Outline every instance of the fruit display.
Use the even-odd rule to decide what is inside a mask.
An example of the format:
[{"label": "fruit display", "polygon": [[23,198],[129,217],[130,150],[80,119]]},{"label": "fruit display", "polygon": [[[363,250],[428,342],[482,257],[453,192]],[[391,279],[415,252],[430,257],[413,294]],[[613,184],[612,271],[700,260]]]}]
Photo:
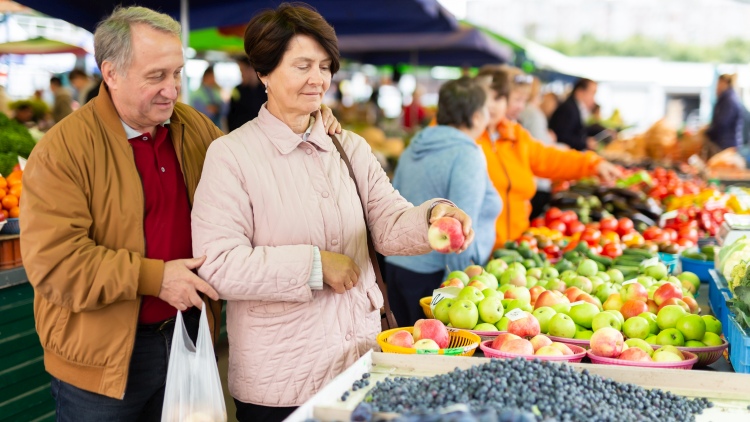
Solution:
[{"label": "fruit display", "polygon": [[538,334],[532,337],[527,336],[525,337],[519,336],[510,332],[500,334],[493,340],[489,340],[482,343],[481,347],[486,357],[491,357],[512,358],[520,356],[530,359],[535,359],[561,361],[580,362],[585,355],[585,349],[574,345],[570,345],[560,342],[556,342],[544,335]]},{"label": "fruit display", "polygon": [[628,218],[634,222],[635,228],[641,231],[648,227],[655,225],[664,210],[659,201],[646,195],[645,192],[615,187],[608,187],[593,183],[578,183],[570,186],[569,190],[553,193],[550,203],[551,207],[563,210],[572,210],[578,215],[581,222],[586,223],[598,221],[605,217]]},{"label": "fruit display", "polygon": [[391,377],[379,382],[365,394],[364,402],[369,403],[371,412],[391,412],[403,415],[403,420],[416,421],[436,419],[419,419],[419,415],[430,415],[439,410],[455,404],[465,404],[471,411],[478,412],[488,408],[494,409],[499,416],[503,412],[532,412],[536,417],[532,419],[500,419],[496,420],[601,420],[634,421],[650,420],[677,421],[691,421],[706,408],[714,405],[706,399],[689,399],[657,389],[647,389],[631,384],[626,384],[589,374],[587,370],[579,372],[569,366],[552,362],[518,359],[493,359],[489,362],[465,370],[457,369],[449,373],[428,377]]},{"label": "fruit display", "polygon": [[19,203],[22,192],[22,177],[23,173],[18,166],[6,177],[0,176],[0,221],[3,221],[8,218],[18,218],[20,215]]},{"label": "fruit display", "polygon": [[383,351],[387,353],[410,354],[429,354],[452,355],[472,356],[481,341],[480,337],[472,333],[461,330],[448,331],[445,325],[435,319],[423,319],[416,322],[414,327],[403,327],[387,330],[380,333],[376,340]]}]

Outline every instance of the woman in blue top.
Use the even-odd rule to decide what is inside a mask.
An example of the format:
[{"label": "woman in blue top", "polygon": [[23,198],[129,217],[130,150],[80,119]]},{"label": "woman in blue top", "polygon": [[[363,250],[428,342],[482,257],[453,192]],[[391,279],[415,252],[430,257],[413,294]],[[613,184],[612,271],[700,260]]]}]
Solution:
[{"label": "woman in blue top", "polygon": [[405,257],[397,256],[386,257],[386,276],[390,305],[399,326],[411,326],[417,320],[424,317],[419,302],[420,298],[432,295],[432,291],[438,288],[448,270],[462,270],[471,263],[484,264],[491,254],[495,236],[495,222],[501,210],[502,204],[499,196],[489,178],[485,156],[475,141],[484,131],[489,121],[489,109],[507,101],[508,86],[494,93],[477,80],[464,78],[445,83],[440,89],[437,116],[437,126],[426,128],[415,136],[400,158],[392,184],[411,203],[420,203],[435,197],[447,198],[471,216],[475,229],[475,239],[469,249],[460,254],[440,254],[434,251],[426,255]]}]

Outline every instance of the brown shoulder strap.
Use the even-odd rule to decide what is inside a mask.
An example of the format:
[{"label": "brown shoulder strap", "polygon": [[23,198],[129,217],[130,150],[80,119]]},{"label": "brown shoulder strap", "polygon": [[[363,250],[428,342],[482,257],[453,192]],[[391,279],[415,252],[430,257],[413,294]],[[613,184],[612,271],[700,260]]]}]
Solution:
[{"label": "brown shoulder strap", "polygon": [[387,289],[382,277],[381,271],[379,267],[375,250],[370,231],[367,225],[367,214],[366,209],[362,201],[363,197],[360,193],[357,182],[351,163],[342,146],[335,136],[331,135],[330,137],[341,157],[347,167],[350,176],[353,181],[363,209],[363,215],[365,219],[368,249],[369,255],[375,274],[377,283],[384,299],[384,308],[381,312],[382,326],[383,329],[396,328],[398,325],[391,311],[388,298]]}]

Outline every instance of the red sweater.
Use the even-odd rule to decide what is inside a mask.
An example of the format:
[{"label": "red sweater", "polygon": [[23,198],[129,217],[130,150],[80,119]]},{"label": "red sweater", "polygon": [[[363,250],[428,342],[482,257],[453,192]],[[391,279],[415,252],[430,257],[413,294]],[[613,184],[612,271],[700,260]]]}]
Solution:
[{"label": "red sweater", "polygon": [[[129,139],[134,155],[136,165],[141,177],[145,201],[144,220],[144,228],[146,243],[146,257],[168,261],[178,259],[192,258],[191,219],[191,211],[186,186],[173,143],[166,127],[158,126],[154,138],[148,133]],[[143,296],[142,301],[139,322],[143,324],[150,324],[160,322],[175,316],[178,310],[155,296]]]}]

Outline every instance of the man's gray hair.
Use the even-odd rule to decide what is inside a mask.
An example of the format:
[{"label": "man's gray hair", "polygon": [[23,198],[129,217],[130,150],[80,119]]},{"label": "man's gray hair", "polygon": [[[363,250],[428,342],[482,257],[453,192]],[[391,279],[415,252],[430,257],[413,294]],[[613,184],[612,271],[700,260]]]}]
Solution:
[{"label": "man's gray hair", "polygon": [[131,29],[134,24],[144,24],[154,29],[180,37],[181,31],[181,25],[170,16],[144,7],[135,6],[133,7],[117,7],[112,14],[98,25],[94,34],[95,59],[100,69],[105,61],[113,63],[115,70],[122,75],[125,75],[130,66],[132,58],[132,44]]}]

